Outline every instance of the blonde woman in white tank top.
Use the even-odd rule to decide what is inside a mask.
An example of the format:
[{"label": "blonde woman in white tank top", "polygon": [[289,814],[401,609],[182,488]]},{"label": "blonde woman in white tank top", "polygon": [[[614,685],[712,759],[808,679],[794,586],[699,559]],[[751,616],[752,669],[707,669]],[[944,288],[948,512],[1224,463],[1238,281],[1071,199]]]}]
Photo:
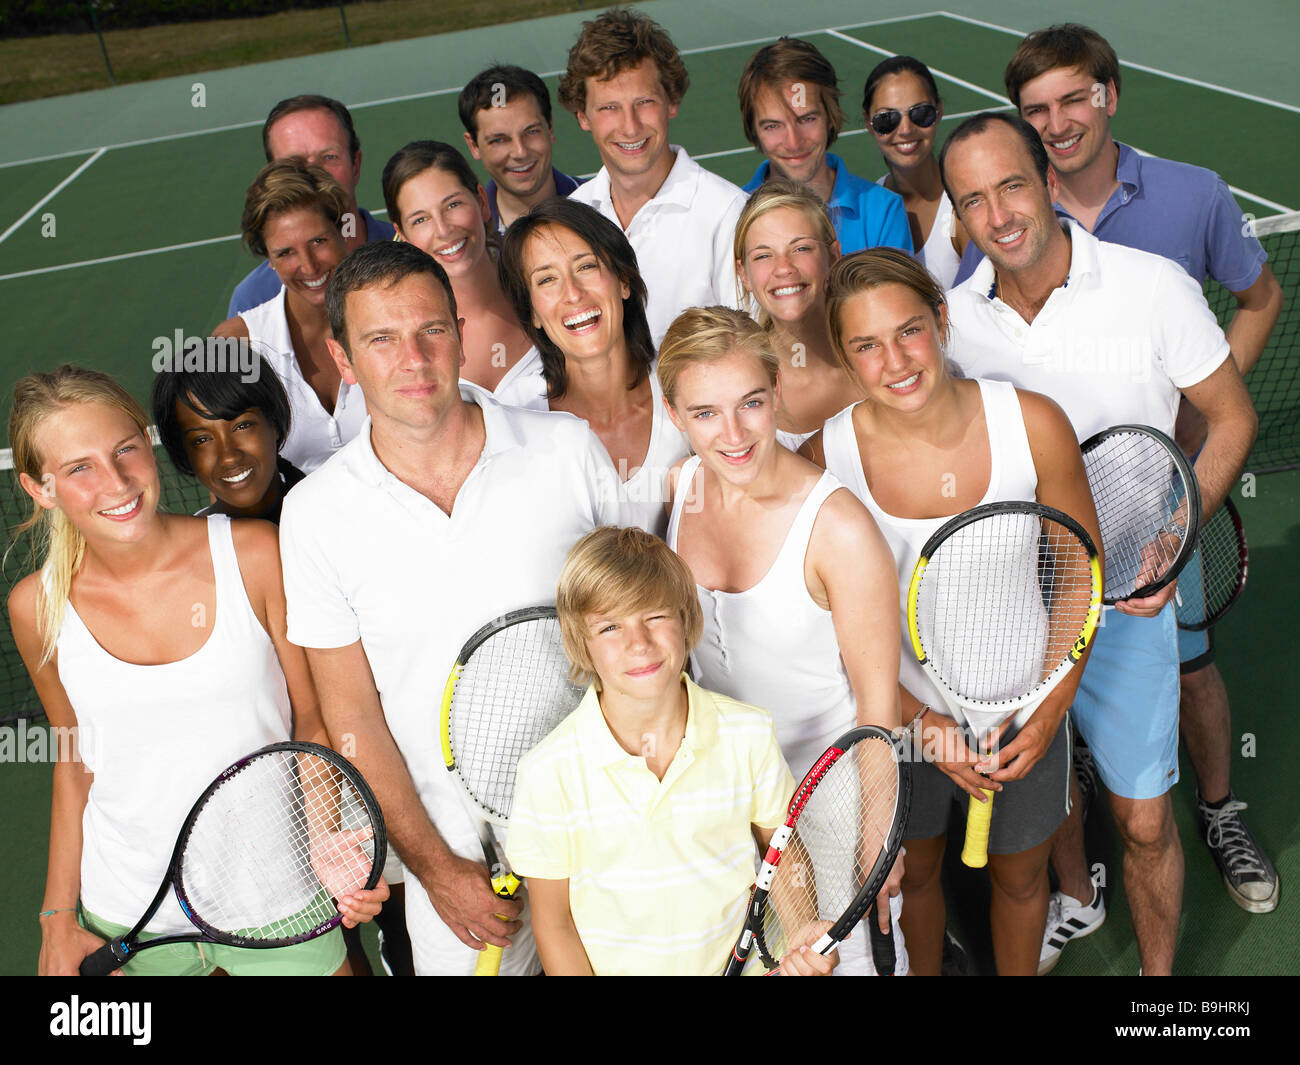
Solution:
[{"label": "blonde woman in white tank top", "polygon": [[[712,689],[770,711],[785,758],[798,780],[836,737],[859,722],[895,729],[899,722],[896,670],[899,642],[894,572],[889,550],[866,509],[835,480],[776,443],[777,361],[767,334],[741,311],[716,307],[686,310],[669,328],[661,345],[659,375],[674,423],[687,434],[697,455],[683,462],[674,481],[669,540],[693,572],[704,615],[703,635],[693,654],[698,682]],[[842,946],[840,974],[867,971],[868,935]],[[896,880],[885,889],[896,896]]]},{"label": "blonde woman in white tank top", "polygon": [[[866,399],[834,417],[800,452],[841,479],[867,505],[890,545],[903,595],[921,546],[949,517],[995,500],[1033,499],[1072,514],[1101,542],[1076,437],[1064,413],[1048,398],[990,382],[959,380],[950,375],[943,349],[948,313],[941,288],[913,258],[889,249],[873,249],[841,260],[830,276],[828,303],[831,333],[843,363],[860,380]],[[966,736],[905,646],[900,663],[902,719],[921,731],[921,748],[942,773],[968,794],[1024,779],[1053,744],[1082,672],[1076,669],[1041,705],[1000,752],[1000,766],[986,778],[976,771],[993,767],[966,744]],[[1067,781],[1062,779],[1060,812],[1053,810],[1037,844],[1023,851],[990,855],[994,948],[1000,974],[1036,972],[1047,905],[1047,863],[1052,833],[1064,818]],[[939,877],[946,837],[912,838],[909,831],[904,922],[916,973],[938,975],[943,942],[944,906]],[[943,782],[919,765],[913,779],[918,793],[926,779]]]},{"label": "blonde woman in white tank top", "polygon": [[[78,737],[77,747],[63,753],[55,764],[48,877],[41,911],[40,973],[75,975],[81,960],[104,942],[77,922],[78,908],[108,924],[131,925],[143,913],[167,867],[174,838],[190,806],[219,771],[250,750],[291,736],[301,739],[328,744],[303,652],[287,642],[277,536],[270,524],[168,515],[157,511],[160,487],[143,411],[121,387],[97,372],[64,367],[54,373],[32,375],[17,384],[9,429],[21,485],[35,502],[32,522],[50,530],[44,567],[16,584],[8,603],[15,641],[51,724]],[[383,884],[340,903],[347,922],[370,920],[388,893]],[[147,932],[190,931],[191,927],[174,902],[159,909]],[[343,959],[341,936],[328,952],[311,955],[334,969]]]}]

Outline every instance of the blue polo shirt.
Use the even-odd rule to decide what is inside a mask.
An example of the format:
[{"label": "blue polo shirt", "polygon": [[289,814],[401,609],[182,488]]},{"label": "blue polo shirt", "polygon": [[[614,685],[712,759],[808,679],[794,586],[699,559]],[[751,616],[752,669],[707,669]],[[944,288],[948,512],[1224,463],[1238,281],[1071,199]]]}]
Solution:
[{"label": "blue polo shirt", "polygon": [[[844,255],[878,246],[895,247],[913,253],[911,234],[902,197],[881,186],[850,173],[839,157],[828,152],[825,159],[836,175],[827,207]],[[747,194],[755,191],[770,177],[771,165],[766,159],[743,189]]]},{"label": "blue polo shirt", "polygon": [[[278,295],[282,284],[267,260],[263,260],[236,287],[231,297],[228,310],[228,317],[232,317],[268,301]],[[368,242],[392,240],[395,232],[393,225],[377,218],[365,209],[359,207],[358,211],[365,222]]]},{"label": "blue polo shirt", "polygon": [[[1154,156],[1144,156],[1125,144],[1117,142],[1119,152],[1116,174],[1119,184],[1101,211],[1092,232],[1099,239],[1164,256],[1178,263],[1198,283],[1209,277],[1231,291],[1242,292],[1257,280],[1268,257],[1259,242],[1244,226],[1242,212],[1223,179],[1211,170]],[[962,260],[955,284],[968,278],[983,255],[971,241]],[[1059,204],[1055,205],[1058,216],[1072,218]]]},{"label": "blue polo shirt", "polygon": [[[489,233],[504,234],[506,228],[501,222],[497,202],[498,185],[494,180],[490,180],[486,188],[486,197],[491,214],[491,218],[487,226]],[[552,175],[555,183],[556,197],[567,198],[582,182],[577,179],[552,168]]]}]

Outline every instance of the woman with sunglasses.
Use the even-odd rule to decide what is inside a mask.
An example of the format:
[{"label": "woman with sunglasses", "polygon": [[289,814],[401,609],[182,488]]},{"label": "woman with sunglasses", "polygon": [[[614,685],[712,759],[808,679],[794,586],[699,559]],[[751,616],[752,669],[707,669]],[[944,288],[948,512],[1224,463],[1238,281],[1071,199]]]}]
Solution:
[{"label": "woman with sunglasses", "polygon": [[910,56],[894,56],[878,64],[867,77],[863,98],[863,114],[889,169],[879,184],[903,197],[916,255],[946,291],[952,286],[968,239],[943,188],[939,167],[934,154],[934,140],[944,110],[933,76],[924,64]]},{"label": "woman with sunglasses", "polygon": [[892,246],[911,252],[913,248],[903,204],[895,193],[849,172],[844,160],[829,151],[845,123],[835,71],[827,59],[811,43],[785,37],[758,50],[748,62],[739,81],[738,94],[745,136],[766,158],[743,190],[751,194],[770,178],[782,178],[808,185],[826,204],[844,255],[875,246]]}]

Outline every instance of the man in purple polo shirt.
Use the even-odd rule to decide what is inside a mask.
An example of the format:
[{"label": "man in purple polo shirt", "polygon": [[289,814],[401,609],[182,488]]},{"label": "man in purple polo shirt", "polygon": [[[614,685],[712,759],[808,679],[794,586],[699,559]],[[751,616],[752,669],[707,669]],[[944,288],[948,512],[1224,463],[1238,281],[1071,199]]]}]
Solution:
[{"label": "man in purple polo shirt", "polygon": [[[349,200],[341,226],[348,252],[370,241],[392,240],[395,228],[357,205],[355,189],[359,179],[362,156],[360,143],[347,108],[337,100],[314,94],[304,94],[278,102],[272,109],[261,130],[267,163],[297,156],[328,171],[346,193]],[[268,261],[264,260],[237,285],[229,301],[228,316],[232,318],[277,296],[282,284]]]},{"label": "man in purple polo shirt", "polygon": [[491,217],[488,227],[491,233],[503,234],[510,224],[538,203],[553,197],[567,197],[579,186],[580,181],[552,167],[553,132],[551,102],[546,85],[536,73],[515,65],[497,65],[480,72],[463,87],[457,103],[467,145],[474,159],[482,163],[491,178],[485,190]]},{"label": "man in purple polo shirt", "polygon": [[[1039,133],[1058,178],[1057,214],[1077,221],[1100,238],[1174,259],[1197,282],[1210,276],[1233,293],[1238,306],[1225,332],[1234,359],[1243,375],[1257,362],[1282,307],[1282,291],[1266,262],[1266,256],[1222,178],[1210,170],[1139,153],[1112,138],[1109,118],[1116,113],[1121,76],[1115,51],[1097,32],[1074,23],[1034,32],[1022,41],[1004,73],[1008,97]],[[1212,639],[1206,633],[1179,633],[1182,663],[1181,730],[1198,777],[1198,812],[1202,837],[1210,847],[1232,899],[1249,912],[1269,912],[1276,907],[1279,892],[1277,871],[1239,817],[1245,807],[1230,790],[1230,714],[1226,690],[1213,659]],[[1072,890],[1090,891],[1080,835],[1073,861],[1056,863],[1064,897],[1060,924],[1069,925]],[[1193,455],[1205,440],[1204,422],[1184,402],[1176,433],[1183,448]],[[1055,933],[1050,920],[1046,944]]]}]

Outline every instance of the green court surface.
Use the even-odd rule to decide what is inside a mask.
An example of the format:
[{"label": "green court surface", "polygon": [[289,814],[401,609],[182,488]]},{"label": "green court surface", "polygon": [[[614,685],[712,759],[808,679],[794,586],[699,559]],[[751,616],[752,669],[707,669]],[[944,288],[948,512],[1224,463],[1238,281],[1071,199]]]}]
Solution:
[{"label": "green court surface", "polygon": [[[454,96],[462,83],[491,60],[513,61],[545,73],[552,91],[582,15],[578,14],[166,80],[0,108],[0,297],[6,328],[0,386],[6,396],[18,375],[68,360],[113,372],[141,399],[148,395],[154,337],[206,333],[224,317],[231,287],[255,264],[236,237],[245,186],[262,164],[259,124],[274,101],[306,90],[336,96],[351,105],[365,155],[359,201],[373,210],[382,207],[378,181],[384,160],[408,140],[431,137],[462,143]],[[945,99],[944,131],[972,112],[1007,106],[1000,74],[1020,32],[1058,21],[1083,19],[1108,36],[1125,62],[1116,136],[1140,149],[1214,168],[1229,182],[1244,212],[1260,216],[1300,209],[1294,146],[1300,142],[1300,74],[1292,56],[1297,21],[1292,3],[1257,2],[1228,8],[1208,0],[1146,5],[1104,0],[1086,5],[1020,0],[954,0],[947,12],[918,13],[899,1],[814,0],[787,8],[751,0],[708,4],[663,0],[642,6],[674,35],[693,79],[672,136],[715,172],[741,184],[760,161],[741,132],[734,85],[757,45],[786,32],[815,42],[839,71],[849,123],[835,148],[853,171],[874,178],[884,169],[872,140],[861,127],[860,92],[867,71],[886,55],[904,51],[930,63]],[[1189,876],[1177,970],[1186,973],[1300,973],[1300,943],[1290,888],[1300,871],[1296,834],[1297,784],[1279,732],[1300,677],[1287,635],[1294,625],[1300,472],[1263,476],[1239,503],[1252,547],[1250,583],[1242,603],[1218,631],[1219,661],[1234,703],[1234,736],[1253,735],[1252,757],[1234,757],[1235,790],[1252,803],[1249,820],[1284,877],[1281,907],[1269,916],[1249,916],[1230,903],[1195,832],[1190,765],[1175,793]],[[0,923],[0,973],[34,972],[48,820],[49,766],[0,765],[0,800],[10,825],[0,849],[12,903]],[[1137,952],[1119,891],[1104,929],[1066,951],[1058,971],[1063,974],[1135,973]],[[954,870],[954,920],[980,965],[990,966],[980,882]],[[589,136],[557,105],[555,163],[571,173],[588,174],[600,165]],[[1107,868],[1111,889],[1121,884],[1114,833],[1100,810],[1090,826],[1090,850]],[[205,107],[193,107],[200,85]]]}]

